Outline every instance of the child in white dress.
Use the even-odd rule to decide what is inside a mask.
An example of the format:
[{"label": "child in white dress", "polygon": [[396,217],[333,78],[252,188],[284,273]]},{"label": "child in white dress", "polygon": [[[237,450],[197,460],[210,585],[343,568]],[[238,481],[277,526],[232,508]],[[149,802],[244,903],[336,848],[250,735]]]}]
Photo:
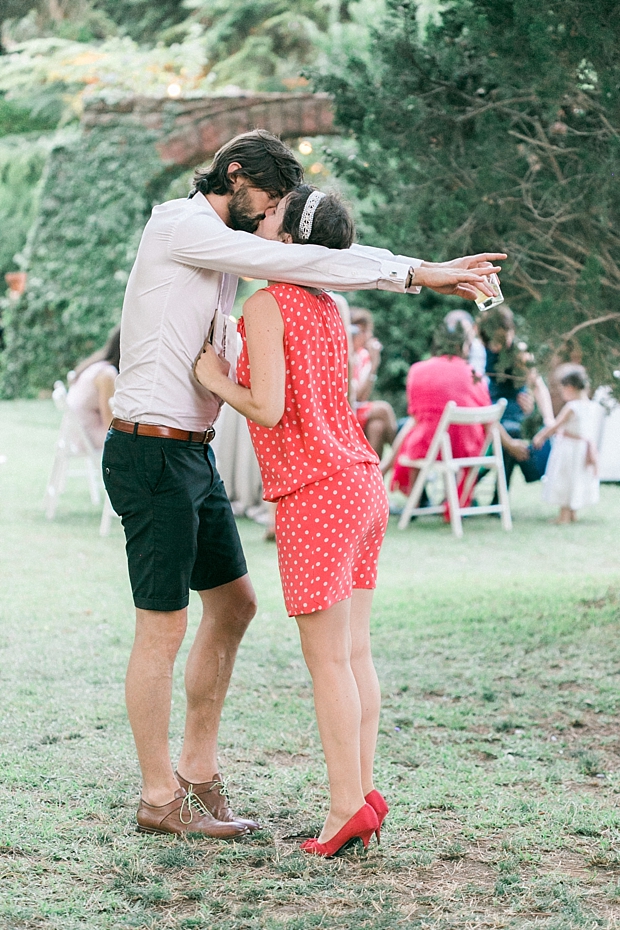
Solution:
[{"label": "child in white dress", "polygon": [[597,435],[600,419],[598,405],[588,398],[587,390],[588,384],[581,372],[570,372],[560,380],[561,392],[565,404],[553,423],[539,431],[533,439],[534,448],[540,448],[551,435],[556,434],[543,480],[543,501],[560,506],[560,514],[555,522],[562,524],[575,522],[577,510],[597,502],[599,498],[599,482],[597,474]]}]

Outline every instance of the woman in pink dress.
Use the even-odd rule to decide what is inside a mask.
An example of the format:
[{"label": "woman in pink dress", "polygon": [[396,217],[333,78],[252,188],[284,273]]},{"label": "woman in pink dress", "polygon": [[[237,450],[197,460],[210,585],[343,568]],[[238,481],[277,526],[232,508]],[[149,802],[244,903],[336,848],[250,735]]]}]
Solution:
[{"label": "woman in pink dress", "polygon": [[[407,379],[408,412],[414,423],[398,448],[392,482],[392,489],[398,489],[409,495],[419,471],[401,464],[401,459],[423,459],[427,453],[441,416],[448,401],[454,401],[460,407],[478,407],[491,405],[487,384],[476,375],[466,360],[469,352],[469,338],[462,325],[458,323],[450,329],[442,324],[435,334],[435,355],[429,359],[415,364],[410,369]],[[479,455],[484,436],[484,425],[451,425],[448,430],[455,458]]]},{"label": "woman in pink dress", "polygon": [[[347,399],[347,337],[335,302],[326,292],[285,284],[272,284],[247,300],[239,330],[244,340],[235,383],[227,377],[228,367],[208,345],[194,368],[198,381],[248,417],[252,438],[261,469],[265,499],[276,502],[276,539],[281,580],[288,614],[297,618],[303,653],[313,681],[316,713],[329,776],[330,809],[319,837],[302,843],[303,851],[328,857],[361,840],[365,847],[379,828],[389,808],[373,784],[373,767],[380,709],[380,690],[370,648],[370,616],[379,550],[387,526],[388,504],[375,452],[369,445]],[[347,249],[353,240],[353,223],[340,201],[303,185],[281,201],[275,213],[266,217],[259,231],[264,237]]]}]

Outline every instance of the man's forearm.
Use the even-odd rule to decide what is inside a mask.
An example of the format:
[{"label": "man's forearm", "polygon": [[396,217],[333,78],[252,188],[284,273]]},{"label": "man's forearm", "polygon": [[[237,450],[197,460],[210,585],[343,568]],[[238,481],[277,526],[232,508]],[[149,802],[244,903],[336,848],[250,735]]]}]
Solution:
[{"label": "man's forearm", "polygon": [[172,257],[177,261],[195,267],[202,267],[237,275],[321,288],[325,287],[343,291],[365,289],[379,289],[404,293],[409,272],[409,264],[398,260],[385,250],[376,250],[359,247],[342,250],[333,250],[315,245],[288,244],[262,239],[256,236],[217,225],[195,222],[184,224],[174,237],[171,246]]}]

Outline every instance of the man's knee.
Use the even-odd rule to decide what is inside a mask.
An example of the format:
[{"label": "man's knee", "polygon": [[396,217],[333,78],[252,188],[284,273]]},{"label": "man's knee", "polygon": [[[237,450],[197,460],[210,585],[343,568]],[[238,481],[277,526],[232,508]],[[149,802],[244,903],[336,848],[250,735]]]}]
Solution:
[{"label": "man's knee", "polygon": [[241,637],[257,612],[257,598],[248,576],[245,576],[219,588],[199,592],[203,603],[204,615],[222,623],[229,632]]},{"label": "man's knee", "polygon": [[187,609],[163,612],[137,608],[136,613],[136,641],[141,647],[154,649],[161,654],[174,658],[178,651],[185,635],[187,624]]}]

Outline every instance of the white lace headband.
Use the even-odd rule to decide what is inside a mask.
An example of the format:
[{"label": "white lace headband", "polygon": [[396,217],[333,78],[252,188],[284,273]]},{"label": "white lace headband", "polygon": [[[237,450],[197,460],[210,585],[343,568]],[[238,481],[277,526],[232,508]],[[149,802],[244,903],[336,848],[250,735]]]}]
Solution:
[{"label": "white lace headband", "polygon": [[314,215],[319,203],[326,195],[322,192],[317,190],[310,193],[306,201],[299,225],[299,235],[301,240],[308,240],[311,236]]}]

